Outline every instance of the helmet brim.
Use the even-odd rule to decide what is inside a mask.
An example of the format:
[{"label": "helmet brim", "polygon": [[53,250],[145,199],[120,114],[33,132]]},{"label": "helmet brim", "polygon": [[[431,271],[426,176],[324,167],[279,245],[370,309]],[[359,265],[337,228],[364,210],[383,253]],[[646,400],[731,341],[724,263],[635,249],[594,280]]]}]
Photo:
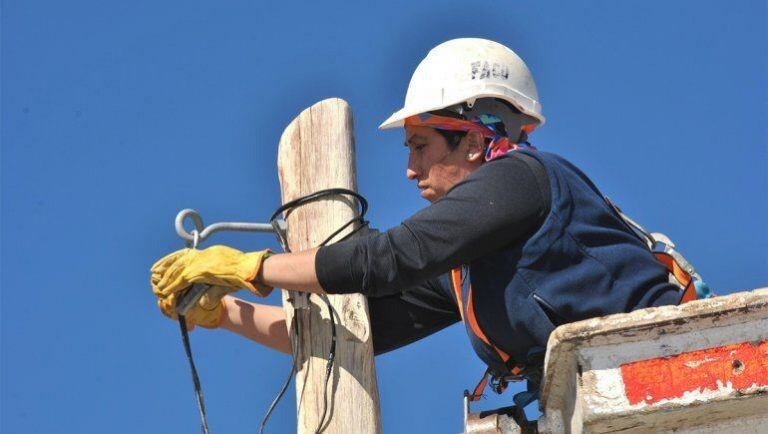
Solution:
[{"label": "helmet brim", "polygon": [[[411,116],[417,115],[441,109],[465,102],[467,99],[460,99],[453,103],[432,107],[419,108],[417,109],[404,107],[395,112],[380,125],[377,129],[382,130],[403,127],[405,119]],[[513,101],[508,101],[523,113],[537,120],[537,127],[541,126],[546,122],[546,118],[539,112],[528,110]],[[479,95],[475,98],[494,97],[499,97],[493,93],[486,95]]]}]

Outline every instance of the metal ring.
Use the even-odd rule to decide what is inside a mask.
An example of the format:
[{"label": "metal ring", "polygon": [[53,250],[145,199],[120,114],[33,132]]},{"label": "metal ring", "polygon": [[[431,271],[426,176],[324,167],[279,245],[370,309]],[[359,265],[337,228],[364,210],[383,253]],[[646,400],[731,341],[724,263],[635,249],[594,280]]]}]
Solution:
[{"label": "metal ring", "polygon": [[192,231],[193,239],[192,245],[192,249],[197,249],[198,246],[200,241],[200,235],[197,229],[196,229]]},{"label": "metal ring", "polygon": [[199,236],[204,229],[203,221],[199,214],[194,209],[184,209],[177,214],[175,221],[175,228],[178,235],[189,244],[193,244],[196,243],[195,236],[187,231],[184,226],[184,222],[188,217],[192,219],[195,229]]}]

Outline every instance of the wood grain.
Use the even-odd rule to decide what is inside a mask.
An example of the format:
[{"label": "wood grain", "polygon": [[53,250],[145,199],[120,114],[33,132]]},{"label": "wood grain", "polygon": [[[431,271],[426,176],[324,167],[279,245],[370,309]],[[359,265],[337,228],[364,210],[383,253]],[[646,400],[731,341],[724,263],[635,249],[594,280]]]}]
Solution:
[{"label": "wood grain", "polygon": [[[305,110],[288,125],[280,140],[278,155],[278,168],[283,203],[323,189],[340,187],[356,191],[355,157],[351,108],[344,100],[334,98],[321,101]],[[328,413],[322,433],[381,433],[378,393],[367,303],[365,297],[359,294],[328,296],[337,325],[336,361],[328,387]],[[327,306],[317,295],[312,295],[310,309],[301,313],[297,360],[298,369],[296,378],[298,433],[314,433],[318,426],[323,408],[323,390],[327,359],[331,341],[331,325]],[[357,214],[356,202],[349,197],[336,196],[295,209],[288,217],[288,244],[292,251],[304,250],[316,246],[337,229]],[[283,302],[289,325],[295,320],[287,291],[283,291]],[[353,228],[349,228],[337,237],[342,237]]]}]

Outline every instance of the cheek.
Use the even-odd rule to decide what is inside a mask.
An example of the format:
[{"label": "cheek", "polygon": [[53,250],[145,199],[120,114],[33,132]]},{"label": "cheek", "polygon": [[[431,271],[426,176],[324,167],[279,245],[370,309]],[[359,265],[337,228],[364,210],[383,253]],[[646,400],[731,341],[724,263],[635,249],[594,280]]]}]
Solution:
[{"label": "cheek", "polygon": [[451,164],[449,156],[450,153],[445,150],[433,150],[433,151],[424,156],[425,167],[428,166],[431,172],[440,173],[444,172],[450,168]]},{"label": "cheek", "polygon": [[444,190],[449,182],[452,178],[450,168],[445,167],[438,164],[433,166],[430,171],[430,180],[433,186]]},{"label": "cheek", "polygon": [[435,161],[428,156],[424,156],[421,161],[422,162],[421,167],[426,176],[431,180],[434,180],[439,177],[439,175],[441,172],[441,168],[439,163],[435,163]]},{"label": "cheek", "polygon": [[441,171],[442,161],[445,157],[445,153],[438,149],[434,146],[430,146],[423,154],[421,157],[421,162],[422,166],[425,171],[430,172]]}]

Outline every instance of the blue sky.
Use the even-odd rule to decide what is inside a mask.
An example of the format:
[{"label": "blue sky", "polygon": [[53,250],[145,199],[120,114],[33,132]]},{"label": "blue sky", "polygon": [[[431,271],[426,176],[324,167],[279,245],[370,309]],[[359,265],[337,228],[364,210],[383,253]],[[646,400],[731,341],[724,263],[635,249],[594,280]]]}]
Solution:
[{"label": "blue sky", "polygon": [[[333,95],[348,100],[354,110],[359,189],[371,201],[370,219],[379,228],[391,227],[425,205],[405,176],[406,156],[400,131],[378,132],[375,127],[401,105],[411,72],[430,48],[447,39],[465,36],[492,38],[513,48],[533,70],[548,123],[531,137],[539,148],[561,154],[576,163],[627,212],[648,227],[669,234],[717,292],[723,294],[768,285],[768,62],[766,1],[745,1],[425,2],[152,2],[2,1],[2,148],[1,282],[2,358],[0,431],[8,433],[196,433],[199,423],[177,326],[158,313],[148,283],[148,268],[159,256],[183,246],[173,231],[173,218],[181,208],[195,207],[208,223],[225,220],[265,221],[280,201],[275,163],[277,141],[286,124],[304,108]],[[483,368],[470,349],[462,326],[454,326],[423,341],[376,359],[385,432],[459,432],[461,424],[461,391],[475,383]],[[213,433],[253,433],[289,367],[288,358],[223,331],[202,331],[192,335]],[[277,248],[276,242],[266,235],[222,235],[213,241],[245,249]],[[272,419],[269,432],[294,432],[294,396],[288,395]],[[510,393],[483,402],[485,409],[509,403]]]}]

